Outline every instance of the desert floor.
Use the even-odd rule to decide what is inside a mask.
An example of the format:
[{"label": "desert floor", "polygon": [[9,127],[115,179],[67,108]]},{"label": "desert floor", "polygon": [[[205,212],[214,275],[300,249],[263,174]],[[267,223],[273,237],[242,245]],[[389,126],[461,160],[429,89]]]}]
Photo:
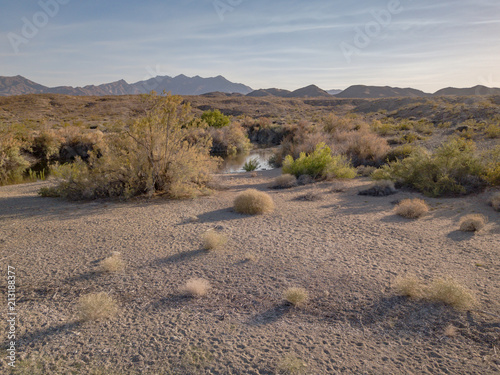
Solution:
[{"label": "desert floor", "polygon": [[[77,202],[37,197],[37,190],[49,182],[0,187],[0,248],[3,315],[6,317],[7,266],[15,266],[18,318],[16,335],[17,359],[14,374],[255,374],[298,373],[317,374],[495,374],[500,372],[500,214],[486,204],[492,191],[463,198],[425,199],[433,209],[420,220],[408,220],[393,214],[394,201],[422,195],[405,190],[388,197],[357,196],[357,191],[371,183],[364,177],[349,181],[324,182],[283,190],[270,190],[267,185],[280,170],[259,172],[255,178],[248,174],[219,176],[224,189],[206,197],[183,201],[154,200]],[[410,300],[395,293],[393,285],[395,278],[410,273],[427,280],[448,275],[475,292],[479,305],[472,311],[457,311],[445,305]],[[106,290],[121,306],[114,320],[80,322],[78,318],[78,299],[82,295]],[[267,191],[277,205],[273,214],[252,216],[235,213],[231,207],[237,194],[248,187]],[[458,220],[467,213],[481,213],[490,219],[485,229],[474,235],[458,231]],[[179,291],[188,279],[196,277],[208,279],[212,287],[207,297],[189,298]],[[202,249],[200,236],[209,229],[226,234],[230,242],[222,249],[208,252]],[[128,264],[124,272],[113,274],[99,272],[99,262],[117,250]],[[283,291],[294,286],[306,288],[311,298],[303,307],[292,307],[283,301]],[[9,373],[6,358],[6,334],[4,334],[0,373]],[[6,332],[5,318],[1,331]]]}]

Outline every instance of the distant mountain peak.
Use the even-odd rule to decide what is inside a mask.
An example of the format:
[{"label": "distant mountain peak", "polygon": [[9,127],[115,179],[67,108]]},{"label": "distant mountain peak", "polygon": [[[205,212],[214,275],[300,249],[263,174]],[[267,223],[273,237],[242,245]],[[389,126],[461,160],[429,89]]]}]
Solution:
[{"label": "distant mountain peak", "polygon": [[239,83],[233,83],[220,75],[214,78],[203,78],[199,76],[189,77],[183,74],[181,74],[173,78],[168,76],[159,76],[131,84],[127,83],[124,79],[99,85],[89,85],[82,87],[61,86],[55,87],[47,87],[36,83],[26,78],[19,75],[12,77],[0,77],[0,96],[47,93],[52,93],[81,96],[82,95],[94,96],[113,95],[128,95],[148,93],[152,91],[161,92],[164,90],[173,94],[184,95],[199,95],[211,92],[233,93],[246,94],[253,90],[249,87]]}]

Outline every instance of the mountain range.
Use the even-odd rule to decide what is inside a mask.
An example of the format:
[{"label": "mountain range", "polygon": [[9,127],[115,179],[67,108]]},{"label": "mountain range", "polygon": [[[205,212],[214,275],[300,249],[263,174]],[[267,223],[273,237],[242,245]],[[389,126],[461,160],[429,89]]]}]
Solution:
[{"label": "mountain range", "polygon": [[49,93],[82,96],[131,95],[148,93],[153,90],[157,92],[168,91],[178,95],[200,95],[217,92],[228,94],[234,93],[254,97],[280,97],[285,98],[310,97],[367,98],[414,97],[453,96],[500,95],[500,88],[491,88],[484,86],[477,86],[470,88],[444,88],[432,94],[411,88],[398,88],[386,86],[375,86],[353,85],[344,90],[324,90],[315,85],[311,85],[292,91],[275,88],[254,90],[250,87],[240,83],[233,83],[222,76],[203,78],[199,76],[189,77],[181,74],[175,77],[165,76],[159,76],[130,84],[123,80],[97,85],[90,85],[82,87],[61,86],[55,87],[44,86],[19,75],[12,77],[0,76],[0,96]]}]

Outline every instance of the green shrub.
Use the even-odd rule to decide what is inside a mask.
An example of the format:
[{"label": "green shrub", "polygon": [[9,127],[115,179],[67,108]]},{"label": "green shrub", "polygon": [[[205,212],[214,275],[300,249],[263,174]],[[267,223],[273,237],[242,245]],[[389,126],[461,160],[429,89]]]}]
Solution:
[{"label": "green shrub", "polygon": [[200,118],[207,123],[210,127],[218,128],[222,128],[229,125],[230,123],[230,118],[221,113],[218,109],[213,110],[205,111]]},{"label": "green shrub", "polygon": [[294,160],[292,156],[288,155],[285,159],[283,165],[283,173],[295,175],[297,177],[304,175],[308,175],[314,178],[329,178],[333,177],[340,178],[354,178],[357,173],[357,169],[353,168],[347,159],[343,156],[332,156],[331,149],[322,142],[317,145],[315,149],[311,154],[301,153],[298,159]]},{"label": "green shrub", "polygon": [[390,163],[372,174],[372,179],[389,179],[407,186],[413,187],[427,195],[435,197],[447,194],[463,194],[472,192],[482,188],[486,185],[485,174],[487,169],[481,159],[474,154],[475,148],[474,142],[455,137],[440,146],[433,154],[422,148],[416,148],[407,158]]},{"label": "green shrub", "polygon": [[484,131],[487,137],[490,138],[500,138],[500,124],[496,123],[498,124],[490,124]]},{"label": "green shrub", "polygon": [[411,154],[414,150],[414,146],[410,144],[403,144],[405,145],[398,146],[392,149],[387,153],[386,159],[389,163],[390,162],[398,160],[401,160],[411,155]]},{"label": "green shrub", "polygon": [[485,166],[485,170],[483,176],[488,183],[493,186],[500,186],[500,145],[497,146],[483,153],[481,156],[484,161]]},{"label": "green shrub", "polygon": [[250,172],[255,170],[260,167],[260,163],[257,158],[254,158],[249,160],[243,165],[243,169],[247,172]]}]

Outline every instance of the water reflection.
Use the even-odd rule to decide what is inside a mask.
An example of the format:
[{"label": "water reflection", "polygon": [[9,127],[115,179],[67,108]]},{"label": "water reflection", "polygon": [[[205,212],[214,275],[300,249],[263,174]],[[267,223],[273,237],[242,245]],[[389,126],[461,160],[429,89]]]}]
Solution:
[{"label": "water reflection", "polygon": [[266,149],[261,149],[253,150],[249,153],[236,155],[238,156],[225,159],[221,167],[222,173],[240,173],[245,172],[243,165],[247,162],[252,159],[257,159],[260,165],[255,171],[274,169],[269,163],[269,159],[274,152],[276,148],[268,148]]}]

